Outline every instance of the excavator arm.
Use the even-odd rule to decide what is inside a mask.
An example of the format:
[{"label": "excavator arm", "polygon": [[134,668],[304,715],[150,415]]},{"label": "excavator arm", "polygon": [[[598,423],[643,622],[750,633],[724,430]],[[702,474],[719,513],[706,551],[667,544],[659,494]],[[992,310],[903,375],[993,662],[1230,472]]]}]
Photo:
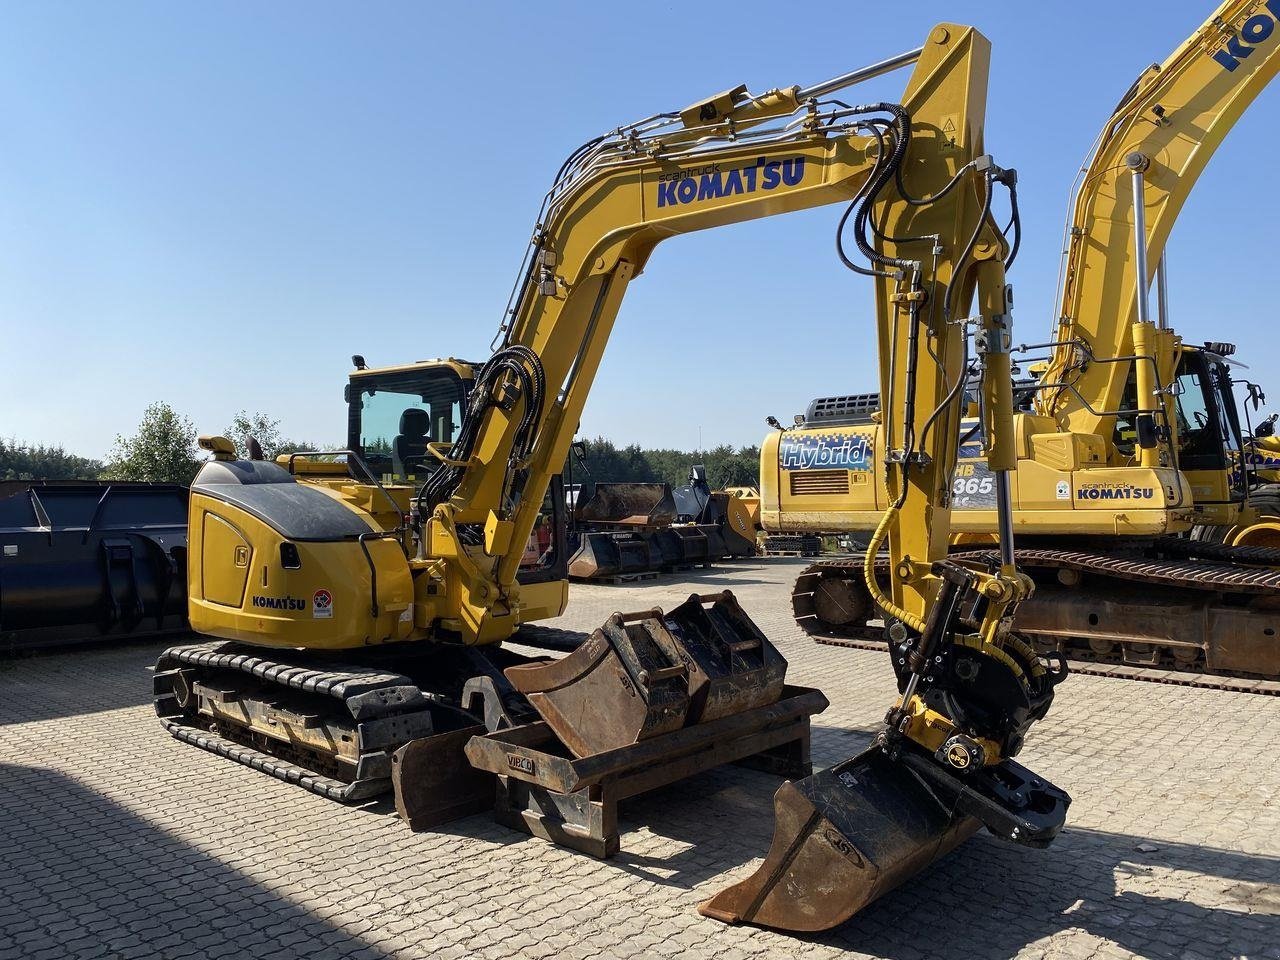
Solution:
[{"label": "excavator arm", "polygon": [[[1173,334],[1151,322],[1145,308],[1148,292],[1173,225],[1204,167],[1245,110],[1280,70],[1280,0],[1228,0],[1163,63],[1150,66],[1129,90],[1105,125],[1081,180],[1069,226],[1054,351],[1036,402],[1041,413],[1055,417],[1064,431],[1109,436],[1132,370],[1137,375],[1138,407],[1156,420],[1172,423],[1171,364]],[[1143,451],[1144,466],[1170,465],[1168,452],[1148,443]],[[1095,357],[1120,361],[1095,363]]]},{"label": "excavator arm", "polygon": [[[657,116],[586,144],[568,160],[550,191],[494,357],[479,375],[461,436],[422,493],[426,555],[445,560],[445,615],[471,644],[504,639],[519,621],[518,564],[548,482],[563,464],[627,286],[642,271],[655,245],[671,236],[834,203],[850,203],[856,216],[874,219],[879,236],[867,271],[875,278],[882,393],[891,399],[889,426],[900,461],[889,477],[896,505],[884,527],[896,570],[893,604],[909,619],[922,624],[939,583],[930,566],[946,555],[949,486],[955,458],[968,306],[980,285],[984,327],[993,344],[1008,340],[1003,261],[1007,248],[989,218],[992,168],[982,146],[989,43],[971,28],[941,24],[922,49],[902,103],[853,106],[823,102],[821,96],[863,78],[867,71],[809,90],[793,87],[754,97],[735,89],[676,113]],[[855,349],[863,333],[847,323],[846,344]],[[1002,589],[1012,596],[1015,580],[1007,569]]]},{"label": "excavator arm", "polygon": [[[1009,356],[1011,296],[1003,272],[1010,248],[990,217],[994,187],[1012,181],[982,150],[989,44],[972,29],[944,23],[933,30],[924,48],[891,63],[917,62],[901,103],[852,106],[820,98],[862,77],[856,74],[809,90],[793,88],[750,98],[741,88],[590,142],[569,158],[550,192],[493,357],[478,374],[462,432],[419,497],[427,556],[443,561],[445,617],[473,645],[504,639],[520,620],[518,558],[550,478],[563,464],[625,291],[660,241],[679,234],[835,203],[848,204],[836,244],[844,264],[876,282],[876,332],[887,443],[886,482],[891,502],[866,555],[870,571],[887,545],[891,591],[870,587],[886,614],[900,694],[874,747],[828,771],[782,787],[777,796],[778,832],[761,872],[702,905],[709,917],[797,930],[825,929],[842,921],[983,825],[1014,842],[1047,845],[1062,824],[1069,798],[1012,761],[1030,724],[1045,714],[1062,671],[1050,671],[1009,630],[1015,606],[1031,589],[1013,564],[1008,475],[1015,465]],[[951,485],[967,373],[976,359],[982,368],[988,463],[998,479],[1004,542],[993,568],[947,561]],[[546,667],[546,684],[563,684],[564,668]],[[856,244],[860,266],[843,247],[847,226]]]}]

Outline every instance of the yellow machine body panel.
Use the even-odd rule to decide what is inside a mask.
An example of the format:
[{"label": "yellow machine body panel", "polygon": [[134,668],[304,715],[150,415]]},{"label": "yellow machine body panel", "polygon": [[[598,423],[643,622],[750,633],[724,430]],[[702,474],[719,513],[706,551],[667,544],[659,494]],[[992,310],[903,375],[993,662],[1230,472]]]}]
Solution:
[{"label": "yellow machine body panel", "polygon": [[[322,499],[304,502],[305,507],[324,501],[350,516],[345,535],[311,539],[282,533],[279,522],[263,520],[269,499],[239,502],[209,493],[224,485],[204,483],[198,477],[190,499],[189,550],[199,561],[188,566],[189,618],[195,632],[272,647],[342,649],[414,638],[414,581],[400,541],[383,533],[367,514],[319,484],[280,481],[256,486],[282,488],[279,503],[302,491]],[[214,463],[205,468],[226,469],[227,463]]]},{"label": "yellow machine body panel", "polygon": [[[1020,455],[1010,479],[1017,532],[1062,536],[1086,534],[1148,536],[1185,531],[1193,521],[1206,522],[1191,512],[1191,488],[1187,476],[1171,468],[1113,467],[1102,464],[1103,445],[1097,436],[1031,432],[1043,418],[1019,414],[1014,435],[1025,440],[1033,456]],[[875,424],[790,429],[771,433],[762,444],[760,466],[763,527],[769,531],[814,532],[870,532],[878,524],[885,502],[882,430]],[[995,481],[979,442],[969,441],[961,451],[951,485],[952,529],[956,534],[993,533],[997,527]],[[976,420],[962,421],[962,434],[975,426]]]}]

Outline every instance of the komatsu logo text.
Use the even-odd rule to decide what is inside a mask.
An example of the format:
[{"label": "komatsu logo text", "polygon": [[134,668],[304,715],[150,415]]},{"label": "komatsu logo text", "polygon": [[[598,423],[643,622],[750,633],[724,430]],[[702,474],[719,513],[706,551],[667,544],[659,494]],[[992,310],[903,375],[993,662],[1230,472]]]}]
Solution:
[{"label": "komatsu logo text", "polygon": [[251,598],[251,605],[256,608],[273,609],[292,611],[305,611],[307,607],[307,600],[290,597],[270,597],[254,595]]},{"label": "komatsu logo text", "polygon": [[1150,499],[1154,499],[1154,488],[1137,486],[1125,484],[1099,484],[1083,486],[1076,490],[1076,499],[1087,500]]},{"label": "komatsu logo text", "polygon": [[1267,0],[1264,12],[1258,12],[1244,21],[1238,33],[1228,38],[1223,48],[1212,54],[1212,58],[1229,72],[1236,70],[1240,63],[1252,55],[1256,46],[1268,40],[1276,31],[1277,22],[1280,18],[1280,0]]},{"label": "komatsu logo text", "polygon": [[722,171],[719,164],[711,164],[701,168],[681,170],[662,174],[658,183],[657,204],[659,208],[762,191],[771,191],[780,186],[797,186],[804,177],[805,157],[770,161],[760,156],[753,164]]}]

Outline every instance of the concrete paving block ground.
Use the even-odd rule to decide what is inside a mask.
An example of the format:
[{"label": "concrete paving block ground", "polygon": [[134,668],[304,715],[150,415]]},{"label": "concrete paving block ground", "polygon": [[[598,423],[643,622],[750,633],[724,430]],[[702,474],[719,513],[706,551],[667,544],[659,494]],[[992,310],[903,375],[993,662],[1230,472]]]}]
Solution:
[{"label": "concrete paving block ground", "polygon": [[[1280,958],[1280,699],[1079,676],[1070,678],[1019,759],[1074,794],[1068,829],[1048,851],[1026,850],[981,835],[838,930],[806,939],[715,923],[696,914],[696,904],[757,866],[772,836],[773,777],[725,767],[624,803],[622,852],[605,862],[551,846],[474,815],[432,833],[409,833],[387,802],[350,810],[170,739],[151,712],[149,668],[162,645],[145,644],[0,660],[0,958],[451,958],[498,957],[893,958]],[[789,660],[791,682],[821,687],[832,704],[814,723],[814,763],[826,767],[865,746],[895,692],[885,655],[815,645],[792,624],[787,591],[802,561],[750,561],[629,586],[573,586],[570,611],[552,625],[589,631],[613,611],[676,604],[693,592],[729,587]]]}]

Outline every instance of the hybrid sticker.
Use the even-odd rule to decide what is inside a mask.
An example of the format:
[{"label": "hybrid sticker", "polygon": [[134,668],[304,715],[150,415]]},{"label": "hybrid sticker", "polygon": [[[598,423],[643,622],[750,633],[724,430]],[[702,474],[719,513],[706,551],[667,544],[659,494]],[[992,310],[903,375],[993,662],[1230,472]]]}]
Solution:
[{"label": "hybrid sticker", "polygon": [[272,597],[252,595],[250,601],[253,608],[291,611],[305,611],[307,607],[306,600],[289,596],[281,597]]},{"label": "hybrid sticker", "polygon": [[313,618],[318,619],[328,619],[333,617],[333,598],[331,593],[326,589],[322,588],[315,591],[312,598]]},{"label": "hybrid sticker", "polygon": [[1212,58],[1228,72],[1234,72],[1240,64],[1253,54],[1256,46],[1268,40],[1275,33],[1277,22],[1280,18],[1280,0],[1267,0],[1265,7],[1266,12],[1258,12],[1244,21],[1237,33],[1227,39],[1223,48],[1211,54]]},{"label": "hybrid sticker", "polygon": [[1105,501],[1122,500],[1149,500],[1154,499],[1154,488],[1121,483],[1090,483],[1081,485],[1076,491],[1076,499],[1083,500],[1101,500]]},{"label": "hybrid sticker", "polygon": [[1064,480],[1059,480],[1056,486],[1056,498],[1059,500],[1071,500],[1070,485],[1068,481]]},{"label": "hybrid sticker", "polygon": [[710,164],[705,167],[673,171],[659,176],[657,187],[657,207],[661,208],[762,191],[771,191],[780,186],[797,186],[804,178],[805,158],[799,157],[778,161],[768,161],[760,156],[753,164],[722,171],[719,164]]},{"label": "hybrid sticker", "polygon": [[865,472],[871,470],[871,450],[867,434],[810,434],[798,436],[783,435],[779,445],[779,463],[782,469],[796,471],[826,469],[840,469]]}]

